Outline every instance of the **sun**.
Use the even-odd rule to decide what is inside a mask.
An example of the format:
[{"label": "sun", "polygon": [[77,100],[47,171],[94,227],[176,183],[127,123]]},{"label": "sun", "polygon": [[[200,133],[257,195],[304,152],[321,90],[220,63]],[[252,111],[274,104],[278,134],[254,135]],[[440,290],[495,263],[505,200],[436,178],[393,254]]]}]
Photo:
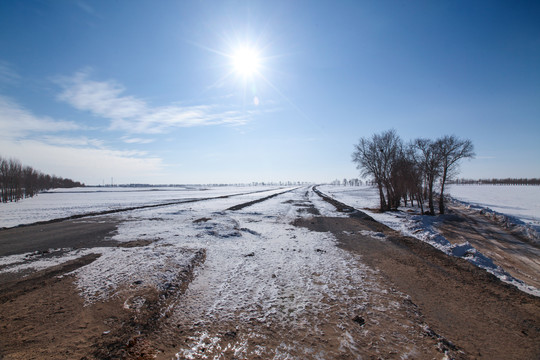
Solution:
[{"label": "sun", "polygon": [[247,47],[240,47],[234,51],[231,57],[232,63],[233,68],[235,73],[243,77],[251,77],[256,74],[259,70],[261,61],[259,53],[255,48]]}]

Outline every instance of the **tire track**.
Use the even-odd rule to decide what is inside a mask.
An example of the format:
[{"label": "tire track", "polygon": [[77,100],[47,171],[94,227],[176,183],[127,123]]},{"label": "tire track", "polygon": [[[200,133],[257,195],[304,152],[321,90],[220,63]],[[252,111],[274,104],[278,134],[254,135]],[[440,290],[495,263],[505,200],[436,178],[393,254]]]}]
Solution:
[{"label": "tire track", "polygon": [[[261,190],[249,192],[203,198],[186,199],[163,203],[156,204],[135,206],[101,211],[96,211],[80,214],[71,215],[71,216],[42,221],[26,224],[22,224],[11,227],[4,227],[0,228],[0,231],[16,228],[25,227],[55,223],[71,220],[81,219],[82,218],[95,216],[108,215],[123,212],[127,212],[136,210],[163,207],[182,204],[219,199],[229,198],[239,196],[272,191],[277,189],[272,189],[270,190]],[[271,196],[261,199],[251,202],[254,203],[262,201],[277,195],[271,195]],[[242,206],[234,211],[253,204],[244,204],[237,205],[237,206]]]},{"label": "tire track", "polygon": [[350,217],[352,217],[370,221],[377,222],[373,218],[365,213],[354,208],[339,201],[324,193],[317,189],[317,186],[313,186],[312,190],[320,197],[325,201],[329,203],[335,207],[339,212],[348,213]]},{"label": "tire track", "polygon": [[244,203],[233,206],[225,210],[235,211],[240,210],[244,208],[267,200],[277,196],[280,195],[293,191],[299,188],[300,187],[296,187],[285,191],[274,194],[258,199],[254,200]]}]

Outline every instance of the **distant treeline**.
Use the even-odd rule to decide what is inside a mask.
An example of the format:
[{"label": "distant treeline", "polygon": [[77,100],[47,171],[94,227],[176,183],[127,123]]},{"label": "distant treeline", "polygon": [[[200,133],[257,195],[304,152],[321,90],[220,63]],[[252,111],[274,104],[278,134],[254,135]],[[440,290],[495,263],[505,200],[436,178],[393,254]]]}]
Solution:
[{"label": "distant treeline", "polygon": [[38,192],[54,188],[68,188],[85,186],[84,184],[68,179],[61,178],[54,175],[48,175],[36,170],[29,166],[22,165],[21,162],[15,159],[6,159],[0,156],[0,195],[1,201],[5,203],[15,201],[36,195]]},{"label": "distant treeline", "polygon": [[272,181],[270,182],[262,182],[240,183],[202,183],[198,184],[194,183],[184,184],[158,184],[136,183],[125,184],[103,185],[96,185],[96,187],[121,187],[142,188],[155,187],[153,188],[172,187],[180,187],[184,188],[189,187],[219,187],[242,186],[293,186],[308,185],[313,184],[309,182],[297,181]]},{"label": "distant treeline", "polygon": [[506,178],[504,179],[457,179],[451,182],[454,184],[478,184],[499,185],[540,185],[540,178],[530,178],[532,179],[524,178]]}]

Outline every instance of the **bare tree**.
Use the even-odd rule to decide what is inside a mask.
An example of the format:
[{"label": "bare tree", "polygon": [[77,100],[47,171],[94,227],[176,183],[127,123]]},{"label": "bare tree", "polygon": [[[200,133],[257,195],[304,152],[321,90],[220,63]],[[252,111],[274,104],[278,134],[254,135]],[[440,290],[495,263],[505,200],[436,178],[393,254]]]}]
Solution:
[{"label": "bare tree", "polygon": [[409,199],[411,201],[411,205],[414,206],[414,199],[417,199],[418,206],[422,206],[422,200],[421,196],[422,192],[422,173],[416,161],[414,154],[416,149],[412,144],[409,144],[402,149],[394,167],[392,175],[392,183],[395,190],[396,199],[402,198],[406,207]]},{"label": "bare tree", "polygon": [[358,168],[363,176],[371,176],[376,184],[379,192],[380,204],[380,211],[384,210],[386,207],[386,202],[383,190],[383,179],[381,161],[374,137],[370,139],[362,137],[357,145],[355,145],[355,150],[352,155],[352,159],[357,165],[357,170]]},{"label": "bare tree", "polygon": [[7,160],[3,158],[0,157],[0,183],[1,199],[0,199],[3,203],[8,201],[8,182],[9,168],[9,164]]},{"label": "bare tree", "polygon": [[12,159],[7,160],[0,156],[0,202],[8,202],[17,201],[23,198],[35,196],[39,191],[49,189],[55,187],[60,188],[85,186],[79,182],[54,176],[45,175],[29,166],[23,166],[18,160]]},{"label": "bare tree", "polygon": [[434,187],[435,181],[439,176],[441,172],[441,159],[436,144],[430,139],[419,138],[414,141],[414,145],[416,149],[415,157],[418,165],[424,178],[424,184],[425,182],[423,198],[428,198],[429,214],[431,215],[435,215],[434,204]]},{"label": "bare tree", "polygon": [[429,210],[426,214],[435,215],[435,183],[438,179],[441,185],[439,197],[439,213],[444,215],[444,191],[446,182],[457,173],[459,163],[461,159],[475,157],[471,140],[463,140],[453,136],[445,136],[434,141],[430,139],[418,138],[406,146],[393,129],[379,134],[375,134],[370,138],[361,138],[352,155],[352,159],[356,164],[362,175],[371,177],[373,183],[377,185],[380,199],[380,210],[384,211],[399,208],[402,199],[407,206],[409,198],[413,207],[415,198],[424,215],[424,200],[428,202]]},{"label": "bare tree", "polygon": [[444,214],[445,210],[444,203],[444,192],[446,181],[456,174],[459,166],[460,160],[467,158],[472,158],[475,156],[473,144],[469,139],[460,139],[453,135],[450,136],[445,136],[439,139],[434,143],[440,160],[441,176],[440,180],[439,211],[440,214]]},{"label": "bare tree", "polygon": [[394,130],[389,130],[379,134],[374,134],[371,139],[361,138],[352,155],[353,162],[357,163],[357,167],[363,175],[372,177],[379,191],[380,203],[380,211],[389,210],[398,206],[395,201],[395,193],[392,185],[391,176],[396,160],[399,156],[402,145],[402,141]]}]

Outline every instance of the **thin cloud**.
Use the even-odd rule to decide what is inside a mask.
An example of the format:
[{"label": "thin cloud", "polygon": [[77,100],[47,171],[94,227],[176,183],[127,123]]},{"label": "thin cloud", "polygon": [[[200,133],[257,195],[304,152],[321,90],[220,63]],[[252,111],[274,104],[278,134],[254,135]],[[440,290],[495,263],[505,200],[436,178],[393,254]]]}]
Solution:
[{"label": "thin cloud", "polygon": [[105,144],[103,140],[90,138],[83,136],[74,137],[50,136],[42,136],[41,138],[45,143],[63,146],[86,147],[105,148]]},{"label": "thin cloud", "polygon": [[17,84],[19,83],[21,79],[20,75],[16,72],[8,62],[1,60],[0,61],[0,85],[3,84],[7,84],[12,85]]},{"label": "thin cloud", "polygon": [[77,0],[76,3],[78,7],[87,13],[93,15],[95,14],[95,10],[87,3],[81,0]]},{"label": "thin cloud", "polygon": [[134,138],[124,137],[123,137],[122,140],[124,143],[133,144],[146,144],[151,143],[155,141],[155,139]]},{"label": "thin cloud", "polygon": [[147,152],[138,150],[117,150],[108,148],[103,140],[77,135],[76,131],[82,128],[72,122],[54,120],[49,117],[38,116],[6,97],[0,96],[0,154],[19,159],[24,163],[51,174],[57,174],[84,182],[97,184],[101,182],[97,174],[104,174],[120,178],[145,180],[149,182],[153,179],[157,179],[162,173],[164,166],[161,158],[150,156]]},{"label": "thin cloud", "polygon": [[10,99],[0,95],[0,136],[10,138],[14,138],[26,136],[32,133],[52,133],[56,132],[77,130],[81,127],[73,122],[65,121],[60,121],[47,117],[40,117],[33,114]]},{"label": "thin cloud", "polygon": [[0,153],[12,156],[46,173],[57,174],[90,184],[100,184],[103,176],[109,176],[118,179],[131,179],[135,181],[142,181],[155,182],[162,173],[164,166],[160,158],[144,156],[144,153],[136,151],[122,151],[100,148],[56,145],[36,140],[25,139],[18,141],[0,141]]},{"label": "thin cloud", "polygon": [[145,100],[125,94],[126,90],[122,85],[114,81],[96,81],[89,79],[89,71],[84,70],[77,73],[72,77],[57,80],[63,89],[58,98],[63,101],[82,111],[88,111],[97,116],[109,119],[111,129],[125,131],[131,133],[139,133],[154,134],[165,133],[173,128],[218,125],[242,125],[248,121],[246,113],[232,110],[225,110],[215,105],[183,106],[176,105],[160,106],[151,106]]}]

